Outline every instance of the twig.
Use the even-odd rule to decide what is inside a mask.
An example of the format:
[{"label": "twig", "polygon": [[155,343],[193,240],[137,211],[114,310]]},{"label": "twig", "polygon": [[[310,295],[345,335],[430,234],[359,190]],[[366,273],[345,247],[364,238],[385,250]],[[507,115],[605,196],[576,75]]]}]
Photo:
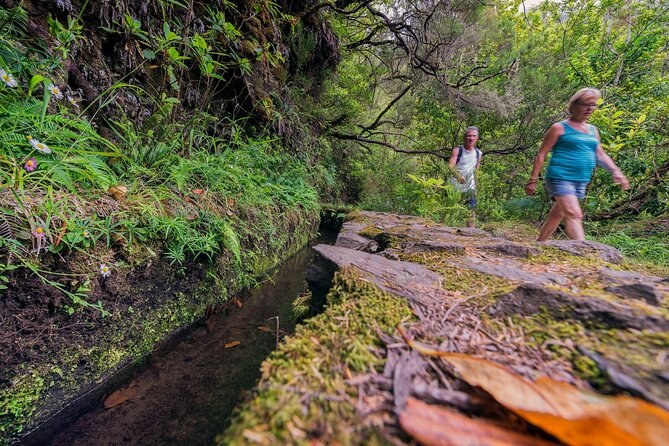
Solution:
[{"label": "twig", "polygon": [[487,286],[483,291],[482,293],[475,294],[468,297],[467,298],[456,301],[447,311],[442,319],[442,322],[446,321],[451,314],[461,303],[465,303],[475,298],[480,297],[486,294],[487,292]]}]

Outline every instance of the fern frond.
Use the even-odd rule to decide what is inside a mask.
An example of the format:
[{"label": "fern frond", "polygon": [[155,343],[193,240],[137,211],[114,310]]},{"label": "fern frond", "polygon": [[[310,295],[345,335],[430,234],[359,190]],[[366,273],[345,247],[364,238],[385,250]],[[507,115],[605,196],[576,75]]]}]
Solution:
[{"label": "fern frond", "polygon": [[241,248],[238,236],[237,235],[230,225],[223,221],[222,226],[222,232],[225,237],[225,245],[233,254],[237,265],[241,265]]}]

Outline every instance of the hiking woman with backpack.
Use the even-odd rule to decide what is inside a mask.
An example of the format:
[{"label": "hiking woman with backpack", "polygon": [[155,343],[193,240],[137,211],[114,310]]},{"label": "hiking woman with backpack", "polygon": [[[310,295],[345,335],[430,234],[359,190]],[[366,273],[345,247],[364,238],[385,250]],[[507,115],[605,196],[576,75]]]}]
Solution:
[{"label": "hiking woman with backpack", "polygon": [[599,90],[592,88],[584,88],[579,90],[569,99],[568,106],[570,117],[566,120],[553,124],[546,133],[534,163],[530,178],[524,189],[528,195],[534,195],[539,175],[548,153],[553,151],[544,179],[544,186],[554,202],[547,219],[539,231],[538,242],[549,239],[564,218],[566,235],[572,240],[584,240],[584,233],[582,221],[583,214],[579,201],[585,197],[586,187],[591,180],[595,165],[600,165],[611,173],[615,182],[625,190],[629,189],[629,182],[620,169],[601,147],[600,136],[596,127],[586,123],[597,107],[601,94]]}]

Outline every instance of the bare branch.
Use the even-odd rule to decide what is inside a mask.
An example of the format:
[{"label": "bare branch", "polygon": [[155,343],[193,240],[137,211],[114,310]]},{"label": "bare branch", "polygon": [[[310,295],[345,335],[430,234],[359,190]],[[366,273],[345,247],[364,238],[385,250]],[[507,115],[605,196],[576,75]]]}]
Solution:
[{"label": "bare branch", "polygon": [[371,144],[378,145],[389,148],[396,152],[413,155],[433,155],[446,160],[450,158],[450,154],[447,156],[442,153],[444,151],[436,150],[413,150],[403,149],[394,144],[383,141],[366,138],[359,135],[344,134],[338,133],[331,133],[332,136],[338,139],[354,141],[363,144]]},{"label": "bare branch", "polygon": [[409,84],[391,101],[389,103],[379,114],[372,124],[363,128],[364,131],[368,131],[377,127],[379,123],[383,117],[402,97],[412,88],[412,84]]}]

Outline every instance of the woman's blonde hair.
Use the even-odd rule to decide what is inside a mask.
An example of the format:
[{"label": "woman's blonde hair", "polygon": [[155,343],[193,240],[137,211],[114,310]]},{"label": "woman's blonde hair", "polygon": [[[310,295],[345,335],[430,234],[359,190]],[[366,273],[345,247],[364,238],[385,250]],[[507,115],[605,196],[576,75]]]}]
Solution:
[{"label": "woman's blonde hair", "polygon": [[583,88],[579,90],[571,96],[568,102],[567,106],[568,112],[572,113],[574,108],[583,96],[593,95],[597,97],[597,99],[601,98],[601,91],[595,88],[587,87],[588,88]]}]

